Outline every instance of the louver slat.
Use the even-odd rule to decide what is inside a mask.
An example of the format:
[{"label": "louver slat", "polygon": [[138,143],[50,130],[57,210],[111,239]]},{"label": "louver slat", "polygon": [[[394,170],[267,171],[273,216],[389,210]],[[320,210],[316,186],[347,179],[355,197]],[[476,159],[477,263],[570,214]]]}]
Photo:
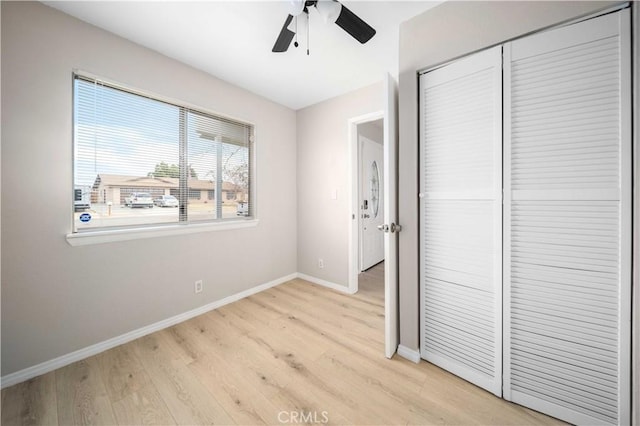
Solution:
[{"label": "louver slat", "polygon": [[501,86],[501,48],[495,48],[421,76],[421,190],[425,195],[421,204],[421,349],[422,357],[496,394],[501,396],[501,243],[500,238],[501,228],[501,145],[500,122]]},{"label": "louver slat", "polygon": [[628,345],[623,329],[625,280],[621,274],[626,247],[622,245],[624,215],[623,191],[627,186],[622,165],[627,154],[623,139],[623,75],[621,71],[622,45],[619,27],[624,11],[516,41],[505,46],[505,83],[508,87],[505,105],[511,105],[505,136],[505,334],[505,397],[573,423],[625,423],[628,416],[627,388],[623,349]]}]

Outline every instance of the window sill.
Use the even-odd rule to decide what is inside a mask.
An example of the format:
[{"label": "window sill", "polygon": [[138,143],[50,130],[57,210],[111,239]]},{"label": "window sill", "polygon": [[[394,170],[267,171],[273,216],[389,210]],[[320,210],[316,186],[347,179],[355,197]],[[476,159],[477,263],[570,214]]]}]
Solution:
[{"label": "window sill", "polygon": [[250,219],[246,220],[197,224],[179,225],[170,225],[149,227],[133,229],[106,230],[90,231],[79,233],[67,234],[66,239],[69,244],[73,246],[80,246],[150,238],[166,236],[181,235],[214,231],[218,231],[256,227],[259,221],[256,219]]}]

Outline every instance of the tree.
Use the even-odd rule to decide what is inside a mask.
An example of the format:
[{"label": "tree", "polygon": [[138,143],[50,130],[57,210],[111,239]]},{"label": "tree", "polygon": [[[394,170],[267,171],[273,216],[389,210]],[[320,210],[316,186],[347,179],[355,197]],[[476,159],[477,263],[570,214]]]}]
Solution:
[{"label": "tree", "polygon": [[[154,171],[148,173],[148,177],[160,177],[179,178],[180,174],[179,166],[175,164],[168,165],[164,161],[156,165]],[[194,169],[189,165],[189,174],[191,178],[197,179],[198,176]]]},{"label": "tree", "polygon": [[244,162],[237,165],[232,166],[228,165],[224,168],[223,173],[224,180],[232,183],[238,187],[243,193],[249,185],[249,176],[248,163]]}]

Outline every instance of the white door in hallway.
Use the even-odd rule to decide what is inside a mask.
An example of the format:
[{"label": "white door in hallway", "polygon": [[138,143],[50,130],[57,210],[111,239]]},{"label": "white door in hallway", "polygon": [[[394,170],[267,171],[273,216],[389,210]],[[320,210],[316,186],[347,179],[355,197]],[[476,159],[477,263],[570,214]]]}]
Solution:
[{"label": "white door in hallway", "polygon": [[363,271],[384,260],[384,242],[383,233],[379,231],[377,227],[383,224],[384,216],[383,171],[383,146],[363,136],[359,136],[360,154],[359,175],[360,187],[360,270]]}]

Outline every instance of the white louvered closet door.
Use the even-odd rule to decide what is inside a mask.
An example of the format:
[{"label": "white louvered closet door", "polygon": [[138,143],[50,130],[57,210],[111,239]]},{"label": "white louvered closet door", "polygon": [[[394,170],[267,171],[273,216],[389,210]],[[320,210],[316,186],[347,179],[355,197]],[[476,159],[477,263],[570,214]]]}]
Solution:
[{"label": "white louvered closet door", "polygon": [[421,124],[420,148],[421,156],[421,357],[497,395],[501,396],[502,340],[501,320],[501,244],[502,220],[501,209],[502,171],[501,101],[501,46],[471,56],[422,75],[420,80]]},{"label": "white louvered closet door", "polygon": [[631,216],[630,77],[629,12],[623,11],[535,35],[505,45],[505,269],[505,339],[504,392],[507,399],[577,424],[629,424],[630,398],[630,283]]}]

